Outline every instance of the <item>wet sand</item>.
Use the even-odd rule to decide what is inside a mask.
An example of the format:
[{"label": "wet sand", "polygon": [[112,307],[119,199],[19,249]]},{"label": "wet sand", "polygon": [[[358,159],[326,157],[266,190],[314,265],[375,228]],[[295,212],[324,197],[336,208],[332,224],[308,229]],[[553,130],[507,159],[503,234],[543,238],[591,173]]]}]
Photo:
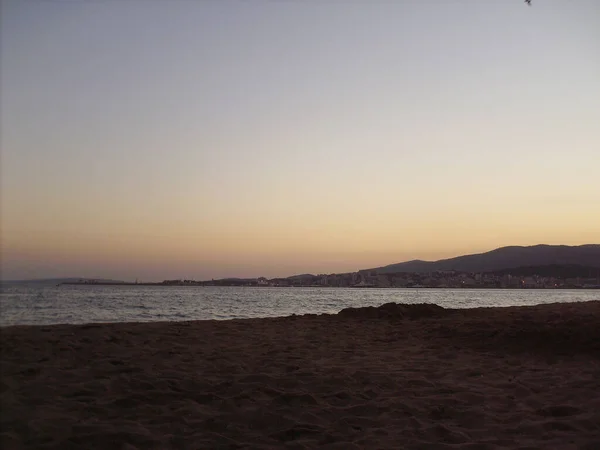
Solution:
[{"label": "wet sand", "polygon": [[0,431],[2,448],[134,449],[308,448],[511,449],[600,449],[600,301],[527,307],[447,310],[430,305],[398,306],[346,310],[337,315],[305,316],[249,320],[7,327],[1,329]]}]

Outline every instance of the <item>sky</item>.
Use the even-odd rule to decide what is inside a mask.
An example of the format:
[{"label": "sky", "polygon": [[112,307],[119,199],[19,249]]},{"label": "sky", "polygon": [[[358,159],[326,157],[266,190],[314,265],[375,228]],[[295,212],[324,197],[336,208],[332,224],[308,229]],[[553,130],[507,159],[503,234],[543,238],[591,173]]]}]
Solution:
[{"label": "sky", "polygon": [[239,0],[1,0],[0,49],[1,237],[2,279],[78,276],[154,281],[170,278],[274,277],[305,273],[341,273],[414,259],[434,260],[511,245],[600,243],[600,2],[596,0],[533,0],[530,8],[521,0]]}]

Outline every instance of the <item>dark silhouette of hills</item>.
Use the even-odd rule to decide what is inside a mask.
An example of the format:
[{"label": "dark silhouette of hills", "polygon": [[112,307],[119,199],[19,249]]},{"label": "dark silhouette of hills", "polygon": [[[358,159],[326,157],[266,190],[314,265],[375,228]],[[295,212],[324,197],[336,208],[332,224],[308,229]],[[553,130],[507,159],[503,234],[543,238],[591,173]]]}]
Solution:
[{"label": "dark silhouette of hills", "polygon": [[564,279],[573,278],[593,278],[600,277],[600,267],[594,267],[571,264],[567,265],[550,264],[552,265],[534,266],[527,266],[501,270],[489,273],[496,275],[510,275],[522,277],[532,276],[551,277]]},{"label": "dark silhouette of hills", "polygon": [[554,245],[512,246],[499,248],[485,253],[468,255],[435,261],[428,261],[416,260],[370,269],[379,273],[393,273],[408,272],[417,273],[441,271],[480,272],[493,272],[522,267],[558,265],[564,266],[569,265],[575,265],[593,268],[600,268],[600,244],[588,244],[577,246]]},{"label": "dark silhouette of hills", "polygon": [[297,279],[308,278],[315,277],[315,275],[313,274],[300,274],[298,275],[294,275],[286,278],[291,279]]}]

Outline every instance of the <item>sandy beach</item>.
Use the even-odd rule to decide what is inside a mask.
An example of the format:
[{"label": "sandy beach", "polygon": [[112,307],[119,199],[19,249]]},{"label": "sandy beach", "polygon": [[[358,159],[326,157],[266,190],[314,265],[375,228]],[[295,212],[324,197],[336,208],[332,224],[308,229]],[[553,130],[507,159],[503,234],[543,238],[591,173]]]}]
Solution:
[{"label": "sandy beach", "polygon": [[228,448],[449,449],[600,449],[600,301],[525,307],[447,310],[431,305],[395,305],[347,310],[335,315],[311,315],[249,320],[2,327],[0,441],[3,449],[39,448],[48,449],[224,449]]}]

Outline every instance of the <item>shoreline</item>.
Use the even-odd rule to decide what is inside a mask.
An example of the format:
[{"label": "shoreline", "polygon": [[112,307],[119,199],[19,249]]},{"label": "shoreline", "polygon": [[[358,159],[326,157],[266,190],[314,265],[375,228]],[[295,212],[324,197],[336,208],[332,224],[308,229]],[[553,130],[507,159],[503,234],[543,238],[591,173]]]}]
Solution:
[{"label": "shoreline", "polygon": [[[405,318],[402,314],[396,315],[387,312],[395,307],[400,308],[423,308],[430,313],[425,314],[426,318],[450,317],[454,315],[472,316],[482,312],[502,311],[523,312],[532,309],[573,309],[571,308],[562,308],[571,305],[586,307],[583,305],[597,306],[600,310],[600,299],[598,300],[579,300],[571,302],[564,302],[542,303],[531,305],[481,306],[466,308],[449,308],[433,303],[409,303],[391,302],[376,306],[346,307],[336,313],[316,313],[294,314],[279,316],[251,317],[223,319],[202,319],[110,322],[62,323],[40,324],[20,324],[0,326],[0,332],[12,328],[81,327],[143,325],[157,324],[166,325],[190,324],[214,322],[218,323],[256,321],[266,321],[307,318],[335,318],[339,316],[345,316],[352,315],[361,319],[372,319],[376,318],[387,319],[401,319]],[[409,316],[408,318],[415,319],[415,317]],[[416,318],[422,318],[419,314]]]},{"label": "shoreline", "polygon": [[431,304],[351,308],[329,315],[312,314],[273,318],[172,322],[98,323],[83,325],[22,325],[1,328],[0,438],[4,448],[224,448],[455,448],[474,449],[551,448],[600,449],[600,301],[463,309],[447,309]]}]

